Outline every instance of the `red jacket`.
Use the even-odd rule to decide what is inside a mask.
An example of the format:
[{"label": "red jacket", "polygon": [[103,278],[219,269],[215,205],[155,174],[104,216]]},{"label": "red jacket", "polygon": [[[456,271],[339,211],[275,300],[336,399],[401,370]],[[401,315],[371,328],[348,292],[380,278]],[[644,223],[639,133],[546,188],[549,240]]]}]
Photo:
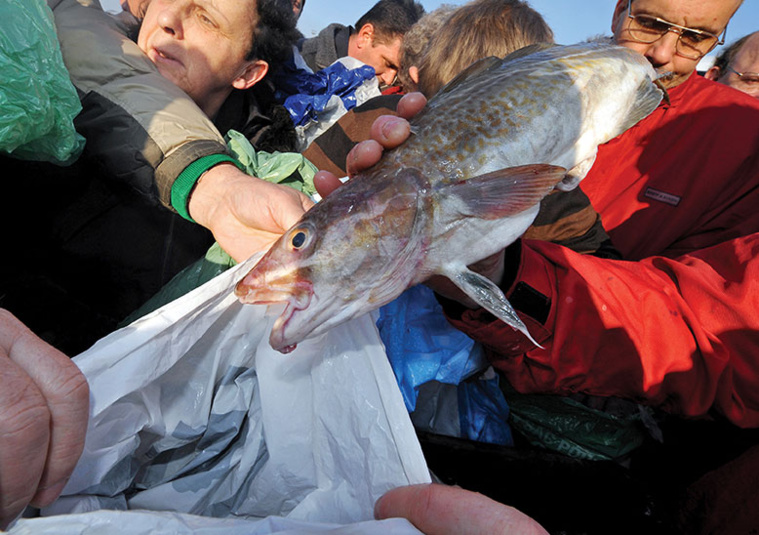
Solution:
[{"label": "red jacket", "polygon": [[706,415],[713,407],[739,426],[759,428],[759,233],[759,208],[759,101],[695,75],[670,92],[671,105],[664,104],[635,127],[600,148],[597,161],[582,186],[599,212],[614,242],[626,258],[642,261],[615,261],[580,255],[552,243],[523,240],[520,270],[507,295],[543,349],[535,348],[526,338],[481,309],[457,314],[449,309],[452,323],[487,347],[494,365],[505,372],[513,386],[522,392],[583,393],[606,396],[620,396],[660,406],[672,412],[693,416]]}]

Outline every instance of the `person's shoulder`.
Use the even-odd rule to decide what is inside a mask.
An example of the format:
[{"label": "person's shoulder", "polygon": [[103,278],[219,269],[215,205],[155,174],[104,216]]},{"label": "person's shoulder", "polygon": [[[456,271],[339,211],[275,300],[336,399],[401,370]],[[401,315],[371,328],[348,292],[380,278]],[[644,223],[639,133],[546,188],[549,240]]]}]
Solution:
[{"label": "person's shoulder", "polygon": [[688,99],[695,105],[712,107],[717,106],[721,107],[732,108],[739,112],[742,110],[751,114],[759,112],[759,100],[743,92],[728,86],[724,84],[709,80],[700,75],[694,74],[686,83],[688,86]]}]

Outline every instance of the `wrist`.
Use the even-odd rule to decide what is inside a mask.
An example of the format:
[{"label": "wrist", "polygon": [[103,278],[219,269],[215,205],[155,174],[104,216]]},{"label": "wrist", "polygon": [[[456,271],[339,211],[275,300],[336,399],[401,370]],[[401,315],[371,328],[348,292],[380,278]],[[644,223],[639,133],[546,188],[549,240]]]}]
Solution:
[{"label": "wrist", "polygon": [[183,217],[191,221],[196,221],[190,213],[190,203],[194,192],[200,179],[211,170],[222,164],[233,164],[240,167],[240,164],[233,158],[226,154],[212,154],[202,157],[194,161],[181,172],[172,185],[171,192],[171,206]]},{"label": "wrist", "polygon": [[213,231],[214,221],[216,221],[220,212],[228,211],[230,206],[230,195],[234,195],[235,185],[241,180],[248,180],[252,178],[243,173],[234,165],[230,162],[222,162],[205,171],[196,181],[187,201],[187,208],[189,217],[199,224]]}]

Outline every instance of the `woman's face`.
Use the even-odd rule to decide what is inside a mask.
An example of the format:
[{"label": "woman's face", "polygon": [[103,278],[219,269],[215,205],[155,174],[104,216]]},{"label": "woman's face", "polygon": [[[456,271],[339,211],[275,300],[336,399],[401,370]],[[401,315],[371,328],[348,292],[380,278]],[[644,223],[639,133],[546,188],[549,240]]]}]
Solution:
[{"label": "woman's face", "polygon": [[251,48],[254,28],[257,21],[255,0],[151,0],[147,8],[138,37],[138,45],[156,66],[161,74],[187,93],[209,116],[213,116],[232,88],[245,89],[262,78],[268,67],[264,61],[245,59]]}]

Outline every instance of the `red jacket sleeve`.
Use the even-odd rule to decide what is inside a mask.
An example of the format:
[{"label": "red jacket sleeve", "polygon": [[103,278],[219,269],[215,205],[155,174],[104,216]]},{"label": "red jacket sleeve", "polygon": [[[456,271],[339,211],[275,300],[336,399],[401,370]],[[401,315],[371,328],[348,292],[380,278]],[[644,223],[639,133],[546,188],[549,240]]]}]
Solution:
[{"label": "red jacket sleeve", "polygon": [[759,233],[675,259],[654,257],[637,262],[613,261],[577,254],[552,243],[524,240],[517,279],[507,294],[543,350],[534,346],[526,338],[482,309],[448,315],[453,324],[486,346],[494,366],[502,370],[518,391],[567,394],[577,392],[595,395],[625,397],[687,416],[704,416],[714,409],[741,427],[759,427]]}]

